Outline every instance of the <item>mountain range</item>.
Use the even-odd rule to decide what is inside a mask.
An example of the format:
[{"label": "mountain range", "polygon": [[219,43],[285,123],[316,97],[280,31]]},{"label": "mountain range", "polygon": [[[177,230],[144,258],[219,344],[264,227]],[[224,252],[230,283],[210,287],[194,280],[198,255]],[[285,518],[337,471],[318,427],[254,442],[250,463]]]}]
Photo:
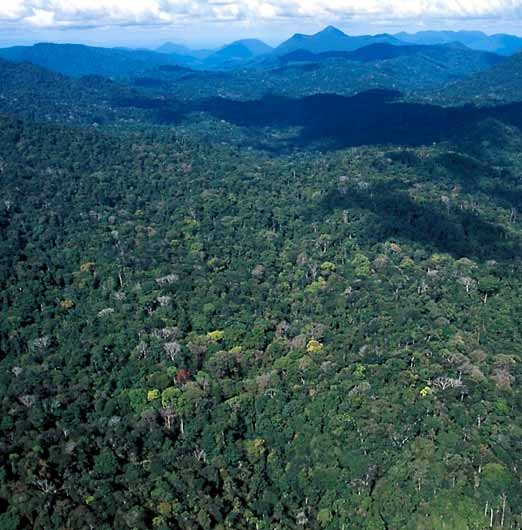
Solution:
[{"label": "mountain range", "polygon": [[148,50],[134,50],[119,48],[107,48],[87,46],[78,44],[66,44],[41,43],[31,46],[18,46],[0,49],[0,57],[15,62],[29,62],[72,77],[80,77],[86,75],[120,76],[147,70],[154,66],[166,64],[190,64],[195,65],[198,61],[193,57],[174,54],[164,54]]},{"label": "mountain range", "polygon": [[503,62],[505,58],[494,54],[472,50],[461,46],[397,46],[383,43],[370,45],[351,52],[324,52],[317,55],[301,49],[282,56],[268,55],[259,56],[249,64],[250,68],[246,68],[223,72],[212,72],[192,70],[188,68],[166,66],[147,72],[146,76],[140,76],[127,81],[135,88],[159,95],[165,93],[185,101],[217,96],[240,100],[257,99],[266,94],[275,94],[293,97],[300,97],[323,93],[330,93],[348,96],[370,89],[398,90],[405,93],[432,90],[479,72],[486,71]]},{"label": "mountain range", "polygon": [[[260,55],[268,55],[283,56],[296,51],[302,50],[317,54],[328,52],[350,52],[374,44],[390,44],[395,46],[414,45],[461,45],[474,50],[495,53],[501,55],[511,55],[522,50],[522,37],[505,34],[497,34],[489,36],[479,31],[423,31],[413,34],[404,32],[393,34],[362,35],[352,36],[331,25],[314,34],[308,35],[297,33],[274,48],[256,39],[248,39],[234,42],[212,53],[207,50],[193,52],[185,46],[168,43],[160,47],[157,51],[187,55],[204,59],[213,55],[217,58],[223,55],[233,55],[247,60]],[[255,50],[253,48],[251,43],[255,43]],[[250,49],[249,53],[243,48]],[[211,60],[206,66],[211,65]]]},{"label": "mountain range", "polygon": [[[53,114],[57,108],[76,107],[69,94],[80,91],[87,106],[92,102],[100,106],[100,90],[108,101],[131,101],[146,109],[161,107],[159,100],[151,103],[150,99],[140,103],[140,93],[148,98],[177,98],[184,101],[215,97],[245,100],[260,98],[267,94],[296,97],[325,93],[351,96],[369,89],[398,90],[410,98],[447,105],[466,103],[482,104],[518,101],[522,98],[522,53],[512,57],[475,49],[452,39],[459,38],[467,43],[483,41],[487,37],[479,32],[422,32],[413,36],[402,34],[404,40],[415,38],[424,42],[444,41],[436,44],[406,44],[396,36],[384,35],[351,37],[331,26],[315,35],[309,36],[297,35],[273,49],[256,38],[237,41],[216,51],[200,50],[191,55],[190,49],[170,43],[155,51],[139,49],[105,48],[80,45],[43,43],[31,46],[0,49],[0,57],[10,61],[2,63],[4,107],[11,87],[16,86],[16,96],[6,108],[26,106],[40,116],[40,107],[33,102],[41,100],[41,107]],[[32,86],[32,94],[24,92],[25,77]],[[16,68],[12,62],[25,63]],[[112,109],[106,115],[114,119]],[[107,78],[119,83],[108,84]],[[518,37],[512,37],[510,42],[514,43]]]},{"label": "mountain range", "polygon": [[275,50],[276,55],[284,55],[297,50],[304,50],[316,53],[335,51],[352,51],[370,44],[379,43],[384,43],[400,45],[401,41],[394,37],[388,34],[376,35],[350,36],[338,29],[332,26],[328,26],[327,28],[313,35],[296,34],[278,46]]},{"label": "mountain range", "polygon": [[503,55],[510,55],[522,51],[522,38],[513,35],[503,34],[495,34],[489,36],[482,32],[478,31],[423,31],[413,34],[403,32],[395,35],[396,38],[405,43],[420,44],[445,44],[453,42],[458,42],[472,49],[492,52]]},{"label": "mountain range", "polygon": [[[371,61],[380,54],[382,59],[407,54],[415,55],[418,50],[411,46],[440,46],[454,48],[462,48],[504,56],[511,55],[522,50],[522,38],[516,36],[501,34],[489,36],[480,32],[425,31],[414,34],[406,33],[350,36],[332,25],[315,34],[311,35],[296,34],[274,48],[258,39],[246,39],[235,41],[217,50],[193,50],[184,45],[168,42],[155,50],[93,47],[75,44],[63,44],[41,43],[30,46],[18,46],[0,49],[0,57],[17,62],[27,61],[66,75],[77,77],[84,75],[102,75],[108,77],[119,77],[142,74],[156,67],[170,65],[189,67],[196,70],[228,71],[236,69],[262,68],[267,69],[280,67],[292,60],[298,61],[324,59],[326,54],[349,54],[358,50]],[[361,60],[359,55],[345,55],[346,59]]]}]

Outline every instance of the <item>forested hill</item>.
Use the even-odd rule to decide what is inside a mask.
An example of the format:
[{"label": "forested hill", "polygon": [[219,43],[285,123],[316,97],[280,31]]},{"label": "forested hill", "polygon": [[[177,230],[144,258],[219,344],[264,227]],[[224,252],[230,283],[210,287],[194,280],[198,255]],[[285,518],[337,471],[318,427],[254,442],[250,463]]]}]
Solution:
[{"label": "forested hill", "polygon": [[406,51],[398,52],[391,47],[374,46],[348,53],[334,53],[316,54],[300,51],[280,57],[261,57],[250,64],[251,68],[227,72],[192,71],[177,67],[165,67],[153,68],[143,75],[128,78],[131,87],[165,94],[184,100],[191,100],[216,96],[232,99],[257,99],[267,94],[274,94],[298,97],[324,93],[351,95],[375,88],[413,92],[441,87],[445,84],[491,68],[505,59],[493,54],[452,47],[407,47]]},{"label": "forested hill", "polygon": [[[385,61],[402,57],[410,57],[414,61],[419,57],[429,58],[441,66],[443,65],[452,70],[459,67],[462,72],[471,72],[479,68],[486,69],[502,62],[507,59],[493,53],[474,51],[458,45],[403,45],[399,46],[388,43],[375,43],[350,51],[331,51],[316,53],[303,49],[298,49],[286,54],[278,56],[262,56],[257,67],[281,67],[290,63],[301,62],[320,62],[334,58],[367,63]],[[457,76],[456,69],[452,75]]]},{"label": "forested hill", "polygon": [[20,114],[41,121],[48,119],[58,119],[62,121],[93,123],[97,121],[104,122],[111,119],[112,112],[108,107],[108,102],[113,98],[128,91],[103,78],[85,78],[81,80],[75,80],[29,63],[17,64],[0,58],[0,108],[2,112]]},{"label": "forested hill", "polygon": [[178,102],[166,100],[162,97],[144,95],[124,85],[99,76],[85,76],[77,80],[29,63],[15,63],[0,59],[0,111],[4,113],[40,121],[57,121],[74,125],[95,126],[131,127],[135,124],[157,122],[173,119],[179,106]]},{"label": "forested hill", "polygon": [[165,54],[148,50],[129,50],[121,48],[105,48],[71,44],[40,43],[32,46],[19,46],[0,49],[0,57],[17,62],[27,62],[44,67],[56,72],[74,77],[79,77],[89,75],[97,75],[109,77],[122,76],[145,71],[153,66],[179,64],[186,65],[198,62],[192,57],[173,54]]},{"label": "forested hill", "polygon": [[478,73],[435,90],[429,94],[429,100],[448,105],[459,105],[470,103],[477,105],[493,105],[501,103],[522,101],[522,53],[518,53],[502,63],[489,70]]}]

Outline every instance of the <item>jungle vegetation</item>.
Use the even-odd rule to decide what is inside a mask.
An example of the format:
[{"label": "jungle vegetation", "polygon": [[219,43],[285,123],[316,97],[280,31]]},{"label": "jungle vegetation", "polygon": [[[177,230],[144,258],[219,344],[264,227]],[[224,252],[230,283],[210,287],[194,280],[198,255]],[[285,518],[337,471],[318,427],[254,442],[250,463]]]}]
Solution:
[{"label": "jungle vegetation", "polygon": [[0,61],[0,476],[0,529],[317,530],[474,530],[522,528],[522,355],[522,139],[521,102],[479,108],[405,100],[396,92],[376,90],[349,97],[337,94],[302,97],[264,95],[252,102],[213,97],[184,102],[167,92],[154,93],[98,77],[71,79],[33,65]]}]

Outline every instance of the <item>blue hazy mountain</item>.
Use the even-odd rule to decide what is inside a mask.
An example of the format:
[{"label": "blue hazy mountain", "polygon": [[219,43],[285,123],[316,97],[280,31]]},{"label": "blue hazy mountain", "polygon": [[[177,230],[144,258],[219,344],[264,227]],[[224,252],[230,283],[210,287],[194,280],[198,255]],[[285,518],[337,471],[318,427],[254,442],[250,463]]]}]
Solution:
[{"label": "blue hazy mountain", "polygon": [[202,60],[210,55],[215,52],[215,50],[205,49],[193,49],[189,47],[184,45],[171,42],[167,42],[154,50],[157,52],[172,55],[172,54],[191,57]]},{"label": "blue hazy mountain", "polygon": [[413,34],[403,32],[396,34],[395,37],[404,42],[423,45],[446,44],[452,42],[459,42],[473,49],[492,52],[504,55],[511,55],[522,50],[522,38],[513,35],[503,34],[495,34],[489,36],[482,32],[478,31],[423,31]]},{"label": "blue hazy mountain", "polygon": [[135,50],[119,48],[108,48],[94,47],[76,44],[39,43],[32,46],[19,46],[0,49],[0,57],[15,62],[29,62],[72,77],[80,77],[85,75],[122,76],[141,71],[145,71],[151,67],[166,64],[176,64],[189,65],[198,61],[194,58],[187,56],[160,53],[148,50]]},{"label": "blue hazy mountain", "polygon": [[317,33],[312,35],[296,34],[278,46],[275,50],[276,55],[284,55],[297,50],[304,50],[316,53],[335,51],[352,51],[367,45],[377,43],[384,43],[400,45],[401,41],[397,38],[387,34],[373,35],[351,36],[332,26],[330,26]]},{"label": "blue hazy mountain", "polygon": [[210,68],[223,67],[232,67],[236,65],[263,55],[270,54],[274,49],[262,41],[257,39],[245,39],[236,41],[223,47],[206,58],[203,65]]}]

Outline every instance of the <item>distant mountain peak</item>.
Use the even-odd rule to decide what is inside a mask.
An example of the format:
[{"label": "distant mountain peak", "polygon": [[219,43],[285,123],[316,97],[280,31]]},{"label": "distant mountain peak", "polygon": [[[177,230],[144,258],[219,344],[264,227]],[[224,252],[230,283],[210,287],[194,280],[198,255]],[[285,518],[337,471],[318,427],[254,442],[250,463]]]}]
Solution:
[{"label": "distant mountain peak", "polygon": [[326,27],[321,31],[317,33],[317,35],[334,36],[346,36],[346,34],[342,31],[334,26],[330,25]]},{"label": "distant mountain peak", "polygon": [[270,47],[260,39],[252,38],[249,38],[245,39],[241,39],[234,42],[246,45],[261,45],[266,47]]},{"label": "distant mountain peak", "polygon": [[160,53],[171,54],[175,54],[193,57],[197,59],[203,59],[207,57],[216,50],[212,50],[202,49],[194,50],[183,44],[180,44],[173,42],[168,41],[155,50]]},{"label": "distant mountain peak", "polygon": [[393,44],[401,44],[396,38],[386,34],[373,36],[371,35],[362,35],[352,36],[348,35],[334,26],[328,26],[321,31],[312,35],[308,35],[296,34],[289,39],[278,46],[275,53],[279,55],[285,55],[293,51],[300,49],[304,49],[313,53],[317,53],[333,51],[351,51],[376,42],[387,42]]},{"label": "distant mountain peak", "polygon": [[237,64],[268,53],[272,52],[274,49],[259,39],[241,39],[233,42],[225,46],[209,56],[205,61],[205,66],[209,68],[223,67],[224,65]]},{"label": "distant mountain peak", "polygon": [[215,53],[220,53],[226,50],[236,47],[241,46],[249,50],[255,54],[262,53],[266,53],[273,49],[262,41],[258,39],[253,38],[249,39],[243,39],[234,41],[224,46]]}]

